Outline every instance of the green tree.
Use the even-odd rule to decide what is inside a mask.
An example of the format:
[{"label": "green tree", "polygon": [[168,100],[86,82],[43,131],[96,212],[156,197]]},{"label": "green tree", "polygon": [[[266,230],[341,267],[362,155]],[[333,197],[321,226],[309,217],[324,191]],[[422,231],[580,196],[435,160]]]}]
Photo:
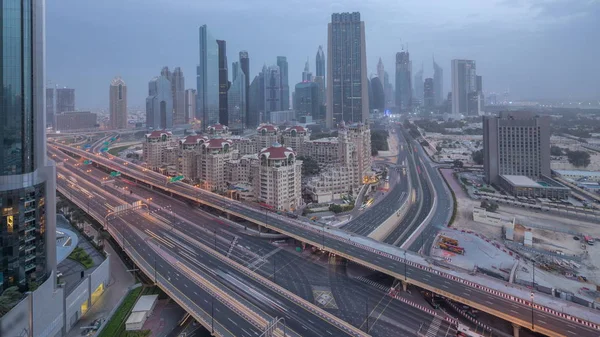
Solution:
[{"label": "green tree", "polygon": [[550,149],[550,154],[553,156],[562,156],[564,154],[562,149],[560,147],[552,145]]},{"label": "green tree", "polygon": [[22,297],[22,295],[17,286],[13,286],[6,289],[0,296],[0,316],[5,314],[15,305],[19,302]]},{"label": "green tree", "polygon": [[439,152],[443,151],[442,150],[442,146],[438,145],[436,147],[436,151]]},{"label": "green tree", "polygon": [[479,165],[483,165],[484,160],[484,156],[483,149],[479,150],[472,153],[472,158],[475,164]]},{"label": "green tree", "polygon": [[462,168],[464,167],[464,163],[461,160],[457,159],[453,161],[453,166],[456,168]]},{"label": "green tree", "polygon": [[577,167],[587,167],[590,163],[590,156],[588,152],[584,151],[569,151],[567,154],[568,160],[571,164]]},{"label": "green tree", "polygon": [[481,202],[480,207],[485,209],[490,212],[496,212],[499,207],[497,203],[484,200],[484,201]]},{"label": "green tree", "polygon": [[315,161],[312,157],[308,157],[300,156],[296,158],[303,161],[302,168],[302,174],[303,176],[307,176],[316,175],[320,173],[320,168],[316,160]]}]

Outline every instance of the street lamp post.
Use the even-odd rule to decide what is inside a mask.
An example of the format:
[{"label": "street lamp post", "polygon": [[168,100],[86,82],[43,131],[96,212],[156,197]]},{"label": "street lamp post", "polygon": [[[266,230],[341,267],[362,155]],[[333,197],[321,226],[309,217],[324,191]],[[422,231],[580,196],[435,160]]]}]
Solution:
[{"label": "street lamp post", "polygon": [[406,250],[404,250],[404,269],[405,283],[407,280],[407,263],[406,254]]},{"label": "street lamp post", "polygon": [[534,331],[534,298],[534,294],[532,290],[531,295],[531,315],[532,331]]}]

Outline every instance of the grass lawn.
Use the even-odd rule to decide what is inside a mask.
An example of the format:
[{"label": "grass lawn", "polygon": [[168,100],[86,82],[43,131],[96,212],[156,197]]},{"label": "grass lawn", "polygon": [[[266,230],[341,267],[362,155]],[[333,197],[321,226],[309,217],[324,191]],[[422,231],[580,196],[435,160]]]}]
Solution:
[{"label": "grass lawn", "polygon": [[85,250],[80,247],[76,247],[72,253],[67,257],[82,264],[86,270],[94,266],[93,260],[92,259],[85,251]]},{"label": "grass lawn", "polygon": [[136,331],[136,333],[147,333],[145,334],[126,334],[130,332],[125,332],[125,322],[144,287],[138,287],[129,292],[124,299],[120,306],[115,312],[103,330],[97,337],[117,337],[121,336],[134,337],[140,337],[147,336],[150,334],[143,331]]},{"label": "grass lawn", "polygon": [[114,156],[118,156],[119,153],[126,149],[130,147],[131,146],[127,145],[125,146],[115,147],[108,150],[108,153]]}]

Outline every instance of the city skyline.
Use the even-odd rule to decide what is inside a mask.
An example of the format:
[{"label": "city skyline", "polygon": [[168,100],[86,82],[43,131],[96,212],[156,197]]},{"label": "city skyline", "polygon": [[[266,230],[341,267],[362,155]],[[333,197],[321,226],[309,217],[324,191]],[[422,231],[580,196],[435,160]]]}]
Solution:
[{"label": "city skyline", "polygon": [[[599,67],[593,60],[592,44],[588,44],[579,35],[586,33],[589,39],[597,35],[590,23],[600,15],[597,5],[556,6],[507,4],[499,5],[458,2],[445,19],[441,9],[430,8],[430,19],[420,12],[424,9],[412,4],[405,4],[418,16],[404,23],[378,21],[375,9],[359,4],[348,4],[343,8],[326,3],[314,5],[317,15],[302,18],[306,23],[306,30],[300,30],[289,21],[280,29],[265,31],[254,28],[234,29],[218,18],[225,13],[225,8],[217,3],[203,9],[184,1],[169,6],[162,4],[150,4],[144,13],[180,10],[184,6],[190,7],[181,19],[169,26],[169,33],[155,36],[160,41],[178,48],[185,45],[179,53],[152,54],[149,49],[153,44],[143,44],[146,29],[152,31],[158,29],[143,23],[140,29],[125,29],[121,26],[133,20],[144,20],[143,13],[136,13],[130,5],[124,4],[117,16],[108,21],[108,9],[116,4],[109,1],[101,6],[92,3],[92,9],[72,1],[49,3],[47,22],[49,26],[48,78],[60,85],[77,89],[80,108],[107,108],[108,98],[95,95],[117,73],[129,84],[131,106],[142,105],[145,94],[145,83],[153,70],[165,64],[179,64],[185,74],[194,74],[197,61],[197,32],[200,25],[207,23],[215,35],[228,41],[231,58],[241,50],[247,50],[252,54],[250,79],[254,77],[263,65],[279,55],[288,56],[290,78],[289,83],[299,83],[307,55],[314,63],[314,52],[320,44],[326,49],[326,29],[330,14],[336,11],[360,11],[366,27],[368,73],[375,73],[377,60],[381,56],[387,69],[392,69],[395,53],[401,44],[408,43],[414,63],[430,62],[432,54],[443,69],[450,69],[450,60],[456,58],[478,60],[479,72],[486,77],[486,91],[511,91],[515,98],[589,97],[600,91],[596,80],[585,75]],[[92,23],[107,27],[107,33],[99,35],[95,41],[98,49],[92,48],[93,54],[86,50],[69,53],[70,46],[90,44],[86,36],[87,25],[79,25],[78,16],[90,11],[97,11],[97,16],[90,18]],[[107,23],[114,20],[134,43],[128,46],[113,40],[111,33],[115,30]],[[564,54],[545,52],[562,47],[570,49],[580,47],[589,52]],[[554,68],[555,63],[566,62],[578,65],[573,70]],[[123,49],[118,58],[104,53],[115,48]],[[447,95],[451,76],[445,76],[443,98]],[[531,27],[517,36],[509,34],[512,30],[523,29],[527,24]],[[484,20],[495,20],[493,25],[481,29]],[[425,68],[424,77],[432,77],[430,66]],[[78,79],[75,73],[87,71],[89,75]],[[389,3],[389,11],[398,11],[398,5]],[[93,64],[97,59],[100,65],[89,69],[87,60]],[[509,20],[516,21],[508,28],[503,25]],[[177,41],[169,41],[170,34],[178,36]],[[74,28],[81,32],[82,36],[70,33]],[[564,81],[552,81],[555,76],[561,76]],[[283,42],[294,38],[294,46]],[[548,21],[554,17],[562,19],[552,23]],[[568,58],[559,62],[558,55]],[[256,10],[266,7],[258,3]],[[243,14],[235,11],[236,18]],[[67,35],[72,42],[66,43]]]}]

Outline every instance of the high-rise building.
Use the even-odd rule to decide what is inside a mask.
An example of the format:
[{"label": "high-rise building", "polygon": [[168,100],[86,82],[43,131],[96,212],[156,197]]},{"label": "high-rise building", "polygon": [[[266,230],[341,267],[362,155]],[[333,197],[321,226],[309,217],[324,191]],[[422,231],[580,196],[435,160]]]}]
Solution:
[{"label": "high-rise building", "polygon": [[264,78],[264,93],[265,107],[263,121],[270,121],[270,112],[275,111],[281,111],[283,104],[283,90],[281,90],[281,74],[279,66],[272,66],[267,68],[263,68]]},{"label": "high-rise building", "polygon": [[217,40],[218,50],[219,84],[219,123],[223,125],[229,125],[228,101],[227,97],[230,84],[228,80],[228,70],[226,48],[226,41],[222,40]]},{"label": "high-rise building", "polygon": [[73,111],[71,112],[64,112],[56,116],[56,130],[61,131],[90,130],[94,129],[98,127],[97,120],[97,114],[89,111]]},{"label": "high-rise building", "polygon": [[111,82],[109,89],[109,103],[110,125],[112,129],[127,129],[127,87],[124,81],[119,77],[115,77]]},{"label": "high-rise building", "polygon": [[364,122],[368,120],[369,112],[366,54],[365,26],[358,11],[352,13],[334,13],[328,26],[327,87],[327,101],[326,126],[330,128],[343,121],[350,122]]},{"label": "high-rise building", "polygon": [[277,56],[277,66],[279,67],[280,79],[280,85],[279,85],[281,92],[281,110],[289,110],[290,106],[289,80],[288,79],[288,64],[286,56]]},{"label": "high-rise building", "polygon": [[412,102],[415,104],[419,104],[423,102],[424,98],[424,91],[423,70],[423,65],[420,70],[415,73],[414,80],[414,93],[415,101]]},{"label": "high-rise building", "polygon": [[265,96],[264,73],[260,72],[257,76],[255,76],[250,86],[248,94],[248,118],[246,123],[248,128],[257,127],[262,120],[261,117],[264,113],[265,103]]},{"label": "high-rise building", "polygon": [[324,54],[322,46],[319,46],[316,56],[315,63],[316,61],[316,76],[320,76],[325,77],[325,71],[326,65],[325,54]]},{"label": "high-rise building", "polygon": [[507,175],[526,176],[537,180],[542,176],[550,177],[551,173],[550,162],[550,116],[537,116],[530,112],[501,112],[499,116],[483,116],[483,145],[485,178],[488,183],[498,183],[500,175]]},{"label": "high-rise building", "polygon": [[308,58],[305,64],[304,70],[302,73],[302,81],[304,82],[308,82],[306,81],[312,82],[313,80],[312,72],[310,72],[309,67],[309,61]]},{"label": "high-rise building", "polygon": [[188,123],[195,118],[196,105],[197,101],[197,91],[194,89],[187,89],[185,90],[184,109],[185,119],[186,123]]},{"label": "high-rise building", "polygon": [[256,198],[261,202],[271,206],[278,210],[294,210],[302,205],[301,186],[301,173],[302,161],[296,159],[296,152],[292,149],[277,143],[269,147],[261,150],[259,154],[259,164],[257,175],[254,179],[254,189]]},{"label": "high-rise building", "polygon": [[245,75],[241,67],[239,62],[233,62],[232,67],[232,72],[233,76],[231,85],[228,92],[228,96],[229,129],[238,133],[240,133],[244,128],[244,108],[246,105],[246,99],[247,95],[246,90],[246,82]]},{"label": "high-rise building", "polygon": [[55,100],[55,88],[46,88],[46,126],[49,127],[54,127],[55,125],[55,107],[56,109]]},{"label": "high-rise building", "polygon": [[[187,122],[185,115],[185,79],[180,67],[176,67],[173,72],[169,72],[167,77],[171,83],[173,98],[173,125],[181,125]],[[168,71],[167,67],[164,68]]]},{"label": "high-rise building", "polygon": [[442,105],[442,104],[444,100],[443,79],[443,69],[436,63],[434,59],[433,60],[433,67],[434,71],[433,80],[433,88],[435,99],[435,105]]},{"label": "high-rise building", "polygon": [[[62,324],[52,327],[53,319],[60,320],[55,315],[43,313],[56,306],[62,305],[63,292],[56,287],[56,180],[55,164],[46,156],[46,125],[44,111],[45,106],[44,53],[44,0],[32,1],[0,1],[0,11],[3,19],[0,23],[1,46],[0,51],[0,81],[2,85],[0,93],[0,149],[0,243],[0,292],[15,285],[23,293],[39,288],[27,303],[29,317],[12,315],[13,321],[4,321],[0,328],[0,335],[15,336],[23,331],[16,331],[11,325],[21,326],[27,324],[27,335],[42,336],[42,332],[53,336],[59,334]],[[63,108],[73,110],[71,105],[63,103]],[[65,98],[63,89],[60,98]]]},{"label": "high-rise building", "polygon": [[380,57],[377,66],[377,77],[382,81],[382,85],[385,75],[385,71],[383,63],[381,58]]},{"label": "high-rise building", "polygon": [[396,92],[395,103],[399,111],[407,111],[411,108],[412,104],[411,68],[411,64],[408,50],[396,53],[396,74],[395,78],[396,86]]},{"label": "high-rise building", "polygon": [[384,71],[383,83],[384,87],[385,97],[385,108],[387,109],[393,106],[394,106],[395,102],[394,90],[393,86],[390,82],[390,80],[389,75],[387,71]]},{"label": "high-rise building", "polygon": [[475,115],[473,111],[469,111],[470,94],[476,91],[476,65],[474,60],[462,60],[456,59],[452,61],[452,114],[462,114],[467,115],[471,114]]},{"label": "high-rise building", "polygon": [[56,109],[55,113],[57,114],[68,111],[75,111],[75,89],[67,88],[56,88]]},{"label": "high-rise building", "polygon": [[162,76],[156,77],[149,82],[149,94],[146,100],[146,127],[158,130],[172,128],[173,124],[173,99],[171,83],[166,76],[160,75]]},{"label": "high-rise building", "polygon": [[249,60],[249,56],[247,51],[240,51],[239,56],[239,60],[241,69],[245,76],[245,85],[246,99],[245,104],[243,108],[243,123],[244,127],[247,127],[251,118],[250,115],[249,105],[250,87],[250,73]]},{"label": "high-rise building", "polygon": [[197,93],[196,118],[202,121],[202,126],[204,130],[208,125],[213,125],[219,121],[219,52],[217,42],[210,33],[206,25],[199,26],[199,63],[197,67]]},{"label": "high-rise building", "polygon": [[423,106],[428,109],[435,107],[435,100],[434,83],[434,79],[432,78],[426,78],[424,82],[424,102]]},{"label": "high-rise building", "polygon": [[370,81],[371,85],[372,99],[371,105],[373,109],[377,109],[381,112],[383,112],[385,108],[385,94],[382,82],[379,77],[373,77]]},{"label": "high-rise building", "polygon": [[313,82],[302,82],[295,85],[294,109],[296,112],[296,118],[300,119],[299,118],[303,116],[317,116],[319,113],[319,88],[317,83]]}]

